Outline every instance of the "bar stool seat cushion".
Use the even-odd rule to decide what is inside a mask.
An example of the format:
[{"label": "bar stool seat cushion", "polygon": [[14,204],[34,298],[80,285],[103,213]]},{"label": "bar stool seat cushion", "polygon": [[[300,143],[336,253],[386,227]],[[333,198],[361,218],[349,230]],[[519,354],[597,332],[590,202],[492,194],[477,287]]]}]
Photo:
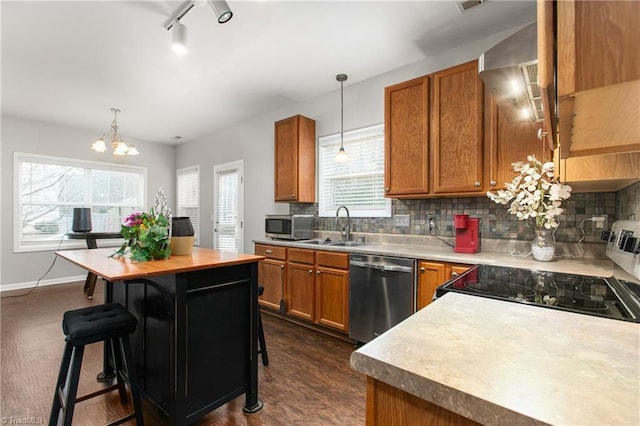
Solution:
[{"label": "bar stool seat cushion", "polygon": [[117,303],[109,303],[65,312],[63,316],[62,327],[68,342],[76,344],[86,344],[103,340],[131,334],[136,329],[137,323],[136,318],[121,305]]}]

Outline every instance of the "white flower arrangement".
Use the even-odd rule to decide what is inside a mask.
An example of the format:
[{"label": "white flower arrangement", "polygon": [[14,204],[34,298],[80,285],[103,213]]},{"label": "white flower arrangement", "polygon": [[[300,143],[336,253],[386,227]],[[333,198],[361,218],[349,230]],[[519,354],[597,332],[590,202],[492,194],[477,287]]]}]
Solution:
[{"label": "white flower arrangement", "polygon": [[555,228],[559,226],[554,218],[564,212],[560,206],[562,201],[570,198],[572,187],[559,183],[554,176],[554,162],[540,163],[533,154],[527,157],[528,162],[517,162],[512,164],[513,170],[519,174],[511,183],[507,183],[506,189],[496,191],[496,193],[487,192],[487,196],[496,203],[506,205],[510,202],[509,212],[516,215],[519,220],[535,219],[535,225],[538,230]]}]

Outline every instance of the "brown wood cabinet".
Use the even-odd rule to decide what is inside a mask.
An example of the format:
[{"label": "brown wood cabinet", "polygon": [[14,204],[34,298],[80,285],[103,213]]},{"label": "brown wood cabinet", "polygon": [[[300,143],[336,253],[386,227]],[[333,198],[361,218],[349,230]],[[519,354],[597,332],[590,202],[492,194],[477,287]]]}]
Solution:
[{"label": "brown wood cabinet", "polygon": [[431,303],[435,294],[437,288],[445,282],[469,269],[470,265],[446,263],[420,260],[418,264],[417,291],[417,311]]},{"label": "brown wood cabinet", "polygon": [[482,185],[483,177],[483,84],[478,73],[477,60],[469,62],[434,73],[432,77],[433,83],[431,105],[431,138],[433,177],[433,192],[438,195],[469,193],[481,193],[485,190]]},{"label": "brown wood cabinet", "polygon": [[422,197],[429,195],[429,76],[425,76],[385,88],[385,196],[396,198]]},{"label": "brown wood cabinet", "polygon": [[315,321],[319,324],[337,329],[343,331],[348,332],[348,324],[349,313],[348,309],[349,295],[349,257],[348,253],[339,253],[335,252],[317,251],[316,256],[316,314]]},{"label": "brown wood cabinet", "polygon": [[275,167],[274,171],[275,179],[275,202],[315,202],[315,121],[301,115],[297,115],[275,122]]},{"label": "brown wood cabinet", "polygon": [[[255,244],[255,253],[267,257],[258,265],[258,283],[266,288],[259,300],[260,305],[286,314],[299,319],[343,332],[348,332],[349,316],[348,308],[349,288],[349,254],[344,252],[323,251],[261,244]],[[285,301],[281,311],[280,300]]]},{"label": "brown wood cabinet", "polygon": [[486,156],[485,167],[489,172],[484,186],[491,190],[504,189],[506,183],[511,182],[516,175],[511,164],[520,161],[526,161],[528,155],[534,154],[539,161],[552,161],[553,153],[549,148],[548,144],[538,138],[537,133],[543,123],[525,122],[509,122],[504,114],[500,110],[491,94],[487,93],[485,101],[485,148]]},{"label": "brown wood cabinet", "polygon": [[259,304],[276,310],[280,309],[280,303],[286,293],[286,253],[287,249],[285,247],[255,244],[255,254],[267,257],[258,264],[258,284],[264,286],[264,293],[259,299]]},{"label": "brown wood cabinet", "polygon": [[468,194],[473,195],[484,192],[483,179],[483,85],[478,75],[477,60],[385,88],[385,196],[393,198],[422,198],[435,196]]},{"label": "brown wood cabinet", "polygon": [[310,321],[315,321],[315,253],[313,250],[289,248],[288,255],[287,271],[288,287],[288,298],[287,313],[294,316]]},{"label": "brown wood cabinet", "polygon": [[640,104],[637,100],[640,96],[640,32],[637,27],[640,14],[640,1],[591,1],[565,0],[556,2],[557,76],[557,89],[559,101],[559,137],[561,158],[640,151]]},{"label": "brown wood cabinet", "polygon": [[439,406],[408,393],[369,376],[367,380],[366,425],[371,426],[397,425],[410,426],[428,425],[433,426],[478,426],[479,423]]}]

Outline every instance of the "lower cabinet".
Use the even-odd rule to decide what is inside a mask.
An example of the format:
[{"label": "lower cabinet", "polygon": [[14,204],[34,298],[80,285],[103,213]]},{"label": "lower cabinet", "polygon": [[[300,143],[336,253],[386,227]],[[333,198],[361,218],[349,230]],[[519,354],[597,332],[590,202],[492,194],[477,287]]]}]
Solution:
[{"label": "lower cabinet", "polygon": [[344,332],[348,332],[349,262],[349,254],[342,252],[319,251],[306,249],[256,244],[255,253],[268,257],[259,264],[258,283],[266,288],[259,302],[262,306],[279,310],[290,316]]},{"label": "lower cabinet", "polygon": [[258,284],[264,287],[263,295],[259,299],[259,305],[275,309],[285,309],[284,302],[286,282],[286,257],[287,249],[286,247],[255,244],[255,255],[266,256],[266,259],[260,262],[258,266]]},{"label": "lower cabinet", "polygon": [[420,260],[418,264],[417,293],[417,311],[431,303],[438,287],[450,279],[464,272],[472,266],[470,265],[436,262]]}]

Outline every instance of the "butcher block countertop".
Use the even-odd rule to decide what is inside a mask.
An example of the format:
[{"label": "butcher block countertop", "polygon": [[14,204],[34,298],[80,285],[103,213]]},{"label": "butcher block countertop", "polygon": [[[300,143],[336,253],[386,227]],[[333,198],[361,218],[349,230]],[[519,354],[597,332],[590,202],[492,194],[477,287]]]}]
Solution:
[{"label": "butcher block countertop", "polygon": [[255,255],[234,253],[211,249],[195,247],[192,254],[187,256],[171,256],[165,260],[155,260],[144,262],[133,262],[128,256],[116,257],[108,257],[114,253],[114,248],[69,250],[55,251],[57,255],[89,271],[110,281],[115,281],[159,275],[184,272],[230,266],[238,264],[257,262],[265,258]]},{"label": "butcher block countertop", "polygon": [[448,293],[352,354],[351,366],[359,372],[465,417],[486,425],[548,424],[561,425],[640,425],[640,324],[554,310],[456,293]]}]

